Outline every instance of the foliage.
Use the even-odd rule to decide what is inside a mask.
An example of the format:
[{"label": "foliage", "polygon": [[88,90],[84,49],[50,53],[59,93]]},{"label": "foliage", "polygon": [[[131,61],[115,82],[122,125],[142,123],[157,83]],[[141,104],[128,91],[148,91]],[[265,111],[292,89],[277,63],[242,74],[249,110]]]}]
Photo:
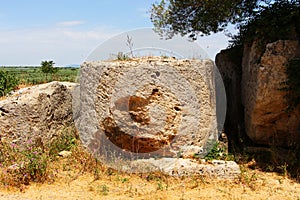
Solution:
[{"label": "foliage", "polygon": [[63,150],[72,150],[76,148],[78,144],[78,138],[75,131],[73,125],[64,131],[50,142],[44,145],[40,138],[33,141],[31,139],[25,142],[20,142],[18,143],[11,141],[0,140],[0,168],[4,168],[4,173],[0,173],[0,183],[12,186],[19,187],[22,185],[28,185],[31,181],[38,182],[43,182],[48,180],[49,176],[49,166],[50,162],[54,160],[53,158],[57,157],[59,152]]},{"label": "foliage", "polygon": [[19,81],[16,77],[16,76],[6,71],[0,70],[0,97],[3,96],[4,96],[14,89],[17,85],[18,85]]},{"label": "foliage", "polygon": [[212,32],[216,33],[225,29],[229,23],[235,24],[236,23],[240,23],[252,17],[259,9],[259,3],[264,2],[268,3],[268,0],[214,0],[206,1],[184,0],[169,0],[167,1],[163,0],[159,3],[153,4],[151,11],[151,20],[155,26],[155,30],[162,36],[172,37],[175,34],[187,35],[191,38],[195,39],[198,34],[208,35]]},{"label": "foliage", "polygon": [[[270,36],[272,38],[278,35],[284,35],[285,32],[288,32],[291,24],[299,24],[299,1],[295,0],[221,0],[200,1],[192,0],[163,0],[159,3],[153,4],[151,11],[151,20],[155,27],[155,31],[161,35],[170,38],[176,34],[187,35],[192,39],[196,39],[197,35],[208,35],[213,32],[214,33],[222,31],[226,31],[227,24],[235,24],[240,31],[239,36],[232,36],[235,43],[243,42],[245,38],[254,36],[258,38],[263,35],[263,39]],[[254,32],[258,29],[259,33]]]},{"label": "foliage", "polygon": [[287,92],[286,96],[287,102],[289,106],[288,110],[291,110],[295,108],[299,105],[300,101],[300,58],[298,57],[299,58],[295,58],[289,61],[288,65],[286,67],[287,80],[288,81],[284,82],[284,86],[285,87],[281,88]]},{"label": "foliage", "polygon": [[58,154],[60,152],[64,150],[66,151],[70,151],[78,145],[78,139],[79,137],[77,133],[74,129],[75,128],[73,128],[69,129],[63,130],[61,134],[60,134],[52,140],[50,142],[48,145],[49,155],[51,159],[55,158]]},{"label": "foliage", "polygon": [[15,76],[19,83],[19,84],[28,85],[32,85],[39,84],[47,82],[55,81],[59,81],[76,82],[77,76],[78,78],[79,68],[62,68],[64,67],[57,68],[58,72],[49,77],[45,77],[43,72],[40,69],[40,67],[31,67],[27,66],[29,67],[5,67],[1,68],[6,72],[14,76]]},{"label": "foliage", "polygon": [[27,140],[26,144],[21,145],[13,142],[8,142],[0,141],[0,160],[2,167],[7,167],[5,171],[5,176],[0,178],[6,184],[18,187],[23,184],[27,185],[30,181],[43,182],[47,179],[47,171],[48,161],[47,156],[44,152],[44,149],[39,145],[35,143],[31,140]]},{"label": "foliage", "polygon": [[128,55],[122,52],[118,52],[116,56],[117,58],[116,59],[120,61],[123,61],[131,59],[130,58]]},{"label": "foliage", "polygon": [[206,156],[205,155],[204,159],[209,160],[214,160],[214,159],[218,160],[222,159],[226,160],[230,160],[232,159],[226,152],[224,148],[220,148],[219,145],[219,143],[214,141],[208,141],[207,148],[209,150],[210,150]]},{"label": "foliage", "polygon": [[242,24],[238,25],[239,33],[232,37],[231,43],[231,47],[245,44],[246,43],[251,43],[255,40],[261,48],[264,48],[266,44],[279,40],[292,39],[299,39],[300,31],[299,22],[300,24],[300,9],[299,2],[279,1],[281,2],[276,2],[270,6],[266,7],[253,18]]},{"label": "foliage", "polygon": [[109,189],[110,188],[106,185],[104,184],[99,187],[99,192],[103,195],[108,195]]},{"label": "foliage", "polygon": [[23,172],[25,177],[28,176],[32,180],[40,182],[44,181],[46,177],[45,176],[47,172],[47,170],[46,172],[48,162],[47,157],[43,152],[44,151],[42,147],[31,142],[33,141],[29,140],[27,144],[25,149],[21,153],[24,155],[25,159],[23,160],[24,164],[25,165],[21,165],[21,168]]},{"label": "foliage", "polygon": [[46,74],[46,78],[47,80],[47,76],[49,73],[52,74],[57,73],[58,69],[59,68],[55,68],[54,65],[55,63],[52,61],[42,61],[41,64],[41,71]]}]

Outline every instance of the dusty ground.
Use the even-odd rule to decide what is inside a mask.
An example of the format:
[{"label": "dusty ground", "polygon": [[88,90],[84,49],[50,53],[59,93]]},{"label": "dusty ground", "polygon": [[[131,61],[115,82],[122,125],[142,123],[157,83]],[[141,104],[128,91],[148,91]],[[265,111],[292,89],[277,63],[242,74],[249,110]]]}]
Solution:
[{"label": "dusty ground", "polygon": [[74,173],[67,171],[60,175],[54,183],[32,184],[21,189],[16,189],[0,188],[0,199],[18,199],[22,200],[49,199],[137,199],[151,200],[156,199],[209,199],[229,199],[240,200],[255,199],[282,200],[286,199],[295,200],[300,200],[300,184],[290,179],[274,173],[268,173],[257,170],[252,170],[243,167],[243,173],[240,180],[226,181],[203,179],[198,177],[178,179],[169,177],[156,178],[150,179],[142,175],[132,175],[115,173],[110,175],[106,174],[101,174],[99,180],[95,180],[95,175],[88,173],[81,175],[75,177]]}]

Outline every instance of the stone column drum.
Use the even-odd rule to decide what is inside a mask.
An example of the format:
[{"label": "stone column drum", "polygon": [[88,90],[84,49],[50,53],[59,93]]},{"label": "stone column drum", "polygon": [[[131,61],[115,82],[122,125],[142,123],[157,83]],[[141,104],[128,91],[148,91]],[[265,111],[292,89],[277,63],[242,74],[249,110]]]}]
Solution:
[{"label": "stone column drum", "polygon": [[80,101],[76,104],[79,109],[75,112],[77,125],[82,140],[94,153],[104,157],[112,153],[116,155],[145,157],[149,156],[162,157],[188,157],[198,154],[203,154],[208,143],[217,140],[218,134],[217,127],[214,76],[214,66],[212,60],[179,60],[171,58],[153,57],[146,57],[122,61],[108,61],[86,62],[81,65],[80,86]]}]

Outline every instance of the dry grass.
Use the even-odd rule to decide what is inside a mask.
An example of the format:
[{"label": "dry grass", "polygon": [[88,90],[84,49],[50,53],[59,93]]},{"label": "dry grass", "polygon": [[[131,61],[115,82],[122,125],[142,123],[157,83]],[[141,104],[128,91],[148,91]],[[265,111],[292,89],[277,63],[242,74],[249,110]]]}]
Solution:
[{"label": "dry grass", "polygon": [[115,171],[104,167],[80,147],[73,150],[72,156],[65,158],[60,158],[50,163],[49,162],[47,182],[41,183],[31,182],[30,185],[22,184],[18,187],[5,186],[0,189],[0,199],[146,199],[230,199],[300,199],[300,184],[286,177],[273,173],[265,173],[258,170],[251,170],[246,165],[242,166],[242,175],[240,179],[231,181],[212,180],[207,178],[199,177],[193,177],[179,178],[166,176],[160,173],[144,174],[127,174]]},{"label": "dry grass", "polygon": [[153,177],[149,179],[149,175],[139,175],[131,174],[131,175],[115,172],[111,173],[108,169],[102,169],[96,177],[94,173],[90,172],[81,173],[81,169],[74,168],[74,166],[65,169],[62,165],[70,163],[70,158],[65,158],[56,162],[53,167],[57,169],[55,175],[54,182],[41,184],[35,182],[29,186],[24,186],[23,191],[15,188],[0,189],[0,199],[80,199],[147,199],[151,200],[156,199],[235,199],[300,199],[300,185],[289,179],[273,173],[266,173],[256,170],[248,170],[244,173],[253,178],[249,182],[245,180],[223,181],[204,179],[197,177],[180,178],[168,177],[161,174],[152,174]]},{"label": "dry grass", "polygon": [[[23,181],[24,171],[21,170],[7,173],[7,167],[12,164],[11,158],[6,159],[7,165],[2,164],[0,175],[0,199],[142,199],[146,200],[161,199],[230,199],[234,200],[243,199],[296,199],[300,200],[300,184],[285,176],[274,173],[269,173],[263,172],[257,169],[250,169],[249,166],[253,166],[253,161],[247,164],[241,166],[242,175],[239,179],[230,181],[218,180],[214,180],[198,176],[192,177],[172,177],[159,173],[137,174],[128,174],[107,168],[89,154],[80,144],[78,139],[74,144],[74,137],[76,138],[76,133],[69,135],[61,137],[52,143],[52,152],[57,152],[62,149],[66,148],[72,151],[72,155],[68,157],[60,157],[56,155],[49,155],[49,146],[44,155],[48,155],[46,173],[36,174],[43,177],[31,176],[33,178]],[[2,141],[1,151],[3,160],[5,156],[14,156],[16,162],[20,159],[27,159],[16,153],[12,155],[11,153],[6,154],[10,147],[4,145]],[[34,177],[38,177],[41,179],[34,179]],[[2,148],[5,147],[7,151]]]}]

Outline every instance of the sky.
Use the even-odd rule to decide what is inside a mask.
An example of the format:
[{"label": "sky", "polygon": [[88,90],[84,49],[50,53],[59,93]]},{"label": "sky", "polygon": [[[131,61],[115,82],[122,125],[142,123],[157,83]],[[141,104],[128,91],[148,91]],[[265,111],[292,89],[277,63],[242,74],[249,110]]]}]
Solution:
[{"label": "sky", "polygon": [[[95,49],[102,43],[117,35],[127,31],[140,28],[153,27],[150,19],[150,15],[149,11],[155,0],[49,0],[28,0],[24,1],[20,0],[0,0],[0,66],[38,66],[44,60],[53,60],[57,66],[66,66],[72,64],[81,64],[91,53]],[[196,41],[207,53],[212,60],[221,49],[227,48],[228,39],[222,32],[208,37],[201,37]]]}]

